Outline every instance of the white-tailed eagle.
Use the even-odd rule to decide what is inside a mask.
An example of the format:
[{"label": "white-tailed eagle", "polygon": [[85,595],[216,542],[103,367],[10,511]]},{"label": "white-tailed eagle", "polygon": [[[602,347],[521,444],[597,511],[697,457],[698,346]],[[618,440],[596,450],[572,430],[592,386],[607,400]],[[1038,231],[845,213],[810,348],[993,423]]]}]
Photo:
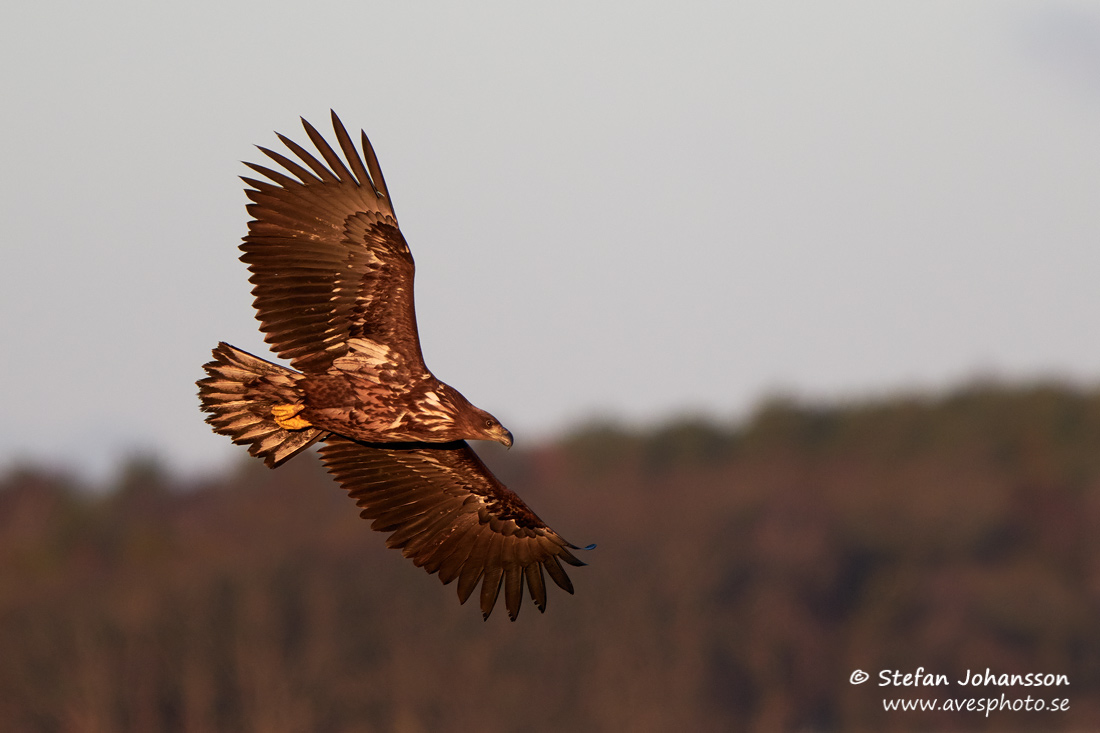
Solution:
[{"label": "white-tailed eagle", "polygon": [[413,302],[414,263],[395,216],[390,196],[370,142],[363,133],[361,155],[334,112],[332,121],[342,158],[305,119],[304,129],[324,162],[281,134],[279,138],[298,160],[260,148],[281,170],[245,163],[268,181],[245,177],[251,220],[241,248],[250,272],[258,320],[272,351],[291,362],[292,369],[258,358],[222,342],[213,352],[214,360],[203,366],[208,376],[198,382],[201,404],[211,426],[274,468],[318,441],[325,466],[356,501],[372,529],[390,533],[387,543],[446,584],[455,581],[463,604],[480,583],[480,607],[487,619],[503,586],[508,616],[516,620],[525,584],[540,612],[546,605],[545,574],[570,594],[574,589],[561,564],[584,565],[569,550],[578,549],[553,531],[487,469],[466,440],[489,440],[512,446],[512,435],[493,416],[469,403],[458,391],[435,378],[423,362]]}]

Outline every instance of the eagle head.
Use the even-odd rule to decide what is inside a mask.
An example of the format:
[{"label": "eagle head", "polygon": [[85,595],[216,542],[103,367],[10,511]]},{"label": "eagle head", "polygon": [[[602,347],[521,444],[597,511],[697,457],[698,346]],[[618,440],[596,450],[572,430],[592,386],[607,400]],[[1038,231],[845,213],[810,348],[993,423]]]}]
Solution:
[{"label": "eagle head", "polygon": [[500,443],[509,448],[513,445],[513,435],[493,415],[473,405],[463,396],[448,385],[440,383],[433,396],[444,408],[444,414],[449,415],[449,420],[444,424],[448,439],[483,440]]},{"label": "eagle head", "polygon": [[462,418],[463,427],[466,439],[483,440],[498,442],[509,448],[513,445],[513,435],[496,418],[489,413],[471,405],[468,410],[463,411]]},{"label": "eagle head", "polygon": [[479,411],[484,415],[482,431],[483,439],[498,442],[509,449],[513,444],[513,437],[510,431],[505,428],[498,420],[485,411]]}]

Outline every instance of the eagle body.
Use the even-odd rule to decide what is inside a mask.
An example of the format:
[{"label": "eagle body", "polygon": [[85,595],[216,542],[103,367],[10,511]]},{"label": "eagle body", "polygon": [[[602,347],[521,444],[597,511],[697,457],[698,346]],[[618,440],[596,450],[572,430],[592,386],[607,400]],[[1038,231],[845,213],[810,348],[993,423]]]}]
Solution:
[{"label": "eagle body", "polygon": [[573,587],[561,564],[583,565],[569,550],[578,548],[562,539],[489,471],[465,441],[492,440],[511,447],[512,436],[493,415],[475,406],[428,370],[421,353],[413,300],[414,261],[400,229],[377,158],[365,134],[361,136],[362,156],[335,113],[331,120],[342,156],[304,119],[302,125],[322,160],[286,137],[278,136],[297,159],[260,147],[281,170],[245,163],[267,181],[245,177],[251,221],[240,250],[251,274],[255,308],[267,343],[290,367],[268,361],[221,342],[197,386],[208,424],[275,468],[318,441],[325,466],[356,501],[373,529],[391,533],[386,543],[447,583],[457,580],[459,599],[463,604],[480,583],[480,608],[487,619],[503,586],[509,616],[515,621],[525,585],[540,612],[546,608],[544,573],[570,594]]},{"label": "eagle body", "polygon": [[375,379],[333,369],[322,375],[307,375],[299,382],[304,408],[298,415],[314,426],[363,442],[418,442],[435,443],[471,439],[494,440],[510,446],[512,442],[511,434],[491,415],[473,406],[458,392],[427,372],[408,384],[389,380]]}]

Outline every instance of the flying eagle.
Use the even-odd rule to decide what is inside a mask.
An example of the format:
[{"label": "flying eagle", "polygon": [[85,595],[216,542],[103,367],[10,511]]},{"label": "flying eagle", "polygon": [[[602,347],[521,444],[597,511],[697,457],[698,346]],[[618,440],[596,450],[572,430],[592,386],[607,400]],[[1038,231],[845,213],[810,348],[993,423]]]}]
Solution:
[{"label": "flying eagle", "polygon": [[260,146],[259,150],[284,170],[245,163],[268,181],[244,177],[252,220],[240,250],[250,269],[258,321],[272,350],[294,367],[285,368],[221,342],[204,368],[208,376],[198,382],[201,405],[212,427],[274,468],[320,440],[322,461],[378,531],[391,533],[386,543],[447,584],[455,580],[462,604],[481,582],[480,607],[488,619],[503,583],[506,608],[513,621],[519,612],[525,582],[540,612],[546,607],[544,573],[571,595],[574,589],[561,564],[584,565],[569,551],[576,548],[551,529],[489,471],[466,441],[489,440],[512,446],[512,434],[493,417],[429,372],[421,353],[413,302],[414,261],[397,223],[389,193],[370,141],[362,134],[362,157],[334,111],[331,118],[342,158],[312,125],[302,120],[306,132],[324,162],[290,139],[277,136],[301,162]]}]

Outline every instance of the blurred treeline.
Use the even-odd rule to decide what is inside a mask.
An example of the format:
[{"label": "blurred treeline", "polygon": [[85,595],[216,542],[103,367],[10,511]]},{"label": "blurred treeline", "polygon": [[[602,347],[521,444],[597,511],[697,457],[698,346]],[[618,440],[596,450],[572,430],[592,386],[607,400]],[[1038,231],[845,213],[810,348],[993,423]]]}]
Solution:
[{"label": "blurred treeline", "polygon": [[[731,731],[1094,730],[1100,718],[1100,393],[1054,385],[1019,387],[976,385],[950,394],[821,407],[774,400],[737,427],[689,419],[647,430],[593,424],[550,445],[508,452],[484,450],[487,459],[545,520],[576,544],[599,543],[572,572],[577,596],[553,592],[543,617],[528,602],[514,625],[500,607],[486,624],[473,603],[460,608],[453,591],[384,546],[312,455],[271,472],[252,459],[218,479],[184,484],[146,460],[129,464],[109,491],[90,492],[75,479],[40,467],[15,471],[0,480],[0,729],[17,731]],[[967,670],[1067,674],[1072,685],[1060,688],[879,688],[877,670],[918,668],[960,679]],[[1000,697],[1069,697],[1067,713],[884,713],[883,697]],[[848,683],[857,667],[873,674],[863,686]]]}]

